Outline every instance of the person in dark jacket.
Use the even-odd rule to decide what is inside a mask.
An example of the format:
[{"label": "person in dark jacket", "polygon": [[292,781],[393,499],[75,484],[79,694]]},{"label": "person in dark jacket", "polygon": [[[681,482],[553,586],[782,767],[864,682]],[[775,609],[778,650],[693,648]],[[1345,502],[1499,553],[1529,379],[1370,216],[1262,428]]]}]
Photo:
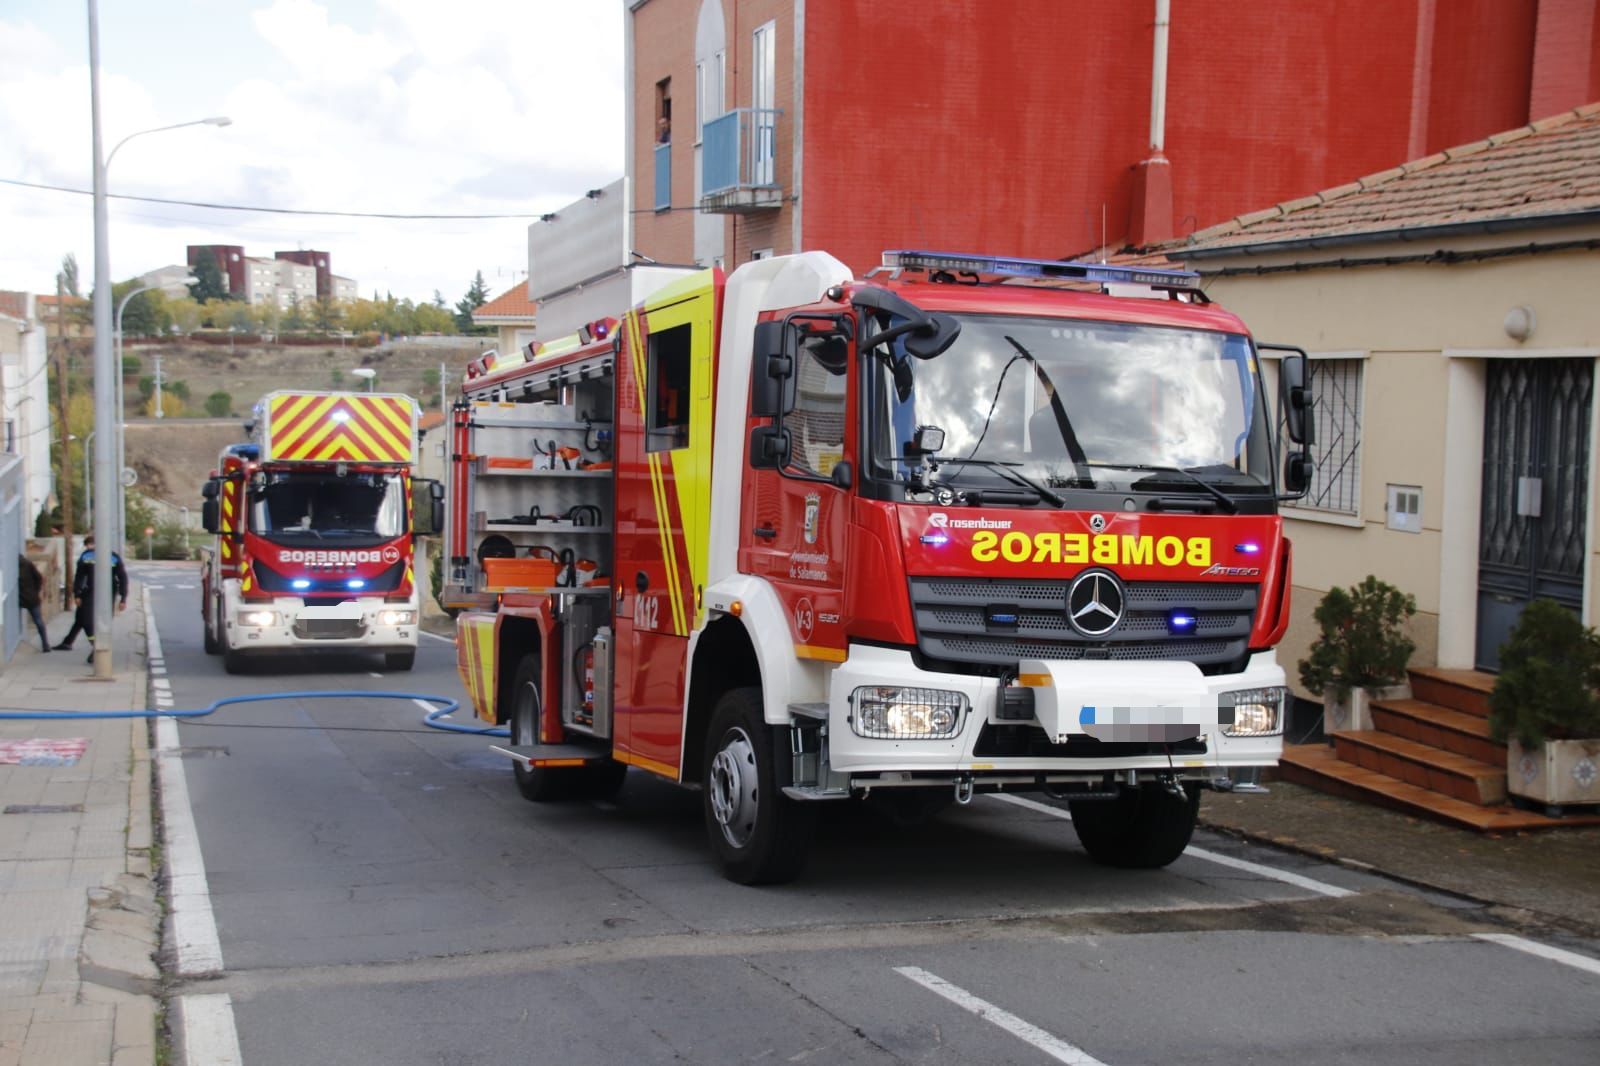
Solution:
[{"label": "person in dark jacket", "polygon": [[18,582],[18,593],[20,606],[28,613],[39,634],[42,651],[48,652],[52,650],[41,612],[43,589],[43,577],[37,567],[24,555],[19,555]]},{"label": "person in dark jacket", "polygon": [[[73,592],[77,605],[73,626],[60,644],[56,645],[56,650],[70,650],[80,629],[87,634],[92,644],[94,637],[94,538],[90,536],[84,539],[85,547],[75,565]],[[112,592],[117,601],[117,610],[125,609],[128,590],[128,578],[120,555],[112,552]],[[93,652],[92,647],[87,661],[92,662]]]}]

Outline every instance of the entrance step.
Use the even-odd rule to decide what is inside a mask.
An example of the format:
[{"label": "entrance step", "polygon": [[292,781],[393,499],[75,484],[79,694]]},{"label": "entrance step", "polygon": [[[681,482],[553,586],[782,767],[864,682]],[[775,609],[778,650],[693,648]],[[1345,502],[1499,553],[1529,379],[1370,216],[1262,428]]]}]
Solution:
[{"label": "entrance step", "polygon": [[1506,802],[1506,768],[1503,760],[1496,766],[1385,732],[1370,730],[1337,732],[1332,735],[1337,758],[1361,767],[1462,801],[1479,805],[1494,805]]},{"label": "entrance step", "polygon": [[1408,670],[1414,697],[1419,700],[1429,702],[1467,714],[1486,719],[1489,713],[1488,697],[1494,686],[1496,676],[1481,671],[1427,667]]},{"label": "entrance step", "polygon": [[510,757],[526,767],[575,767],[604,765],[609,759],[609,752],[592,746],[576,744],[535,744],[531,745],[491,745],[490,750]]},{"label": "entrance step", "polygon": [[1492,766],[1505,765],[1506,747],[1492,740],[1487,719],[1418,699],[1376,701],[1370,706],[1374,727],[1380,731],[1467,757]]},{"label": "entrance step", "polygon": [[1281,779],[1349,799],[1385,806],[1406,813],[1486,833],[1496,833],[1600,825],[1600,815],[1555,819],[1506,805],[1483,806],[1454,798],[1340,759],[1334,750],[1322,744],[1286,746],[1279,769]]}]

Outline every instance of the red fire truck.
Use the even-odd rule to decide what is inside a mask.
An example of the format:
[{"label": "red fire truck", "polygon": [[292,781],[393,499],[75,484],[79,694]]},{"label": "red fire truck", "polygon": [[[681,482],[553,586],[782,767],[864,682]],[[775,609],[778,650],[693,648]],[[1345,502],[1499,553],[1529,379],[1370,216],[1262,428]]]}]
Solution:
[{"label": "red fire truck", "polygon": [[[1068,801],[1080,841],[1096,860],[1129,868],[1166,865],[1188,846],[1202,788],[1246,787],[1280,756],[1288,690],[1272,649],[1287,626],[1291,560],[1277,505],[1308,482],[1309,456],[1288,446],[1281,486],[1260,349],[1237,318],[1208,302],[1191,273],[1132,267],[901,251],[861,280],[828,254],[802,253],[684,277],[531,359],[470,377],[455,411],[447,559],[458,616],[458,665],[479,717],[509,726],[517,787],[530,801],[615,791],[629,766],[702,791],[709,842],[729,878],[745,883],[781,882],[801,871],[819,802],[864,799],[915,815],[986,792],[1040,792]],[[1303,445],[1310,431],[1303,351],[1277,351],[1284,437]]]},{"label": "red fire truck", "polygon": [[282,391],[264,397],[247,426],[252,440],[226,447],[203,491],[203,526],[218,539],[205,558],[201,588],[205,651],[221,655],[228,673],[239,672],[250,658],[317,651],[382,652],[388,670],[410,670],[416,653],[420,604],[415,570],[413,534],[433,531],[443,486],[410,475],[418,451],[416,402],[404,395]]}]

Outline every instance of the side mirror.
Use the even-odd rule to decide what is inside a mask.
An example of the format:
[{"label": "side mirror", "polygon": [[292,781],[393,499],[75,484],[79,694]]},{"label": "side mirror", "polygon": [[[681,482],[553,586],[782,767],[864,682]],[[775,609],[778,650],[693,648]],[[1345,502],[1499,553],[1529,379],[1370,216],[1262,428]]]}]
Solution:
[{"label": "side mirror", "polygon": [[1314,470],[1313,459],[1308,451],[1297,451],[1286,456],[1283,478],[1285,493],[1296,496],[1303,496],[1309,488]]},{"label": "side mirror", "polygon": [[1309,417],[1313,404],[1310,362],[1303,350],[1285,346],[1263,346],[1286,352],[1280,363],[1279,372],[1280,395],[1284,414],[1286,434],[1292,442],[1302,445],[1314,444],[1314,421]]},{"label": "side mirror", "polygon": [[216,534],[220,532],[220,505],[218,500],[214,497],[204,499],[201,510],[202,527],[208,534]]},{"label": "side mirror", "polygon": [[754,417],[778,417],[793,409],[795,393],[794,380],[794,360],[787,348],[791,332],[781,320],[758,323],[753,334],[753,350],[751,412]]},{"label": "side mirror", "polygon": [[442,526],[443,510],[442,500],[443,486],[435,479],[413,479],[412,488],[413,513],[412,518],[412,532],[419,535],[432,535],[438,533]]},{"label": "side mirror", "polygon": [[764,468],[781,469],[789,465],[792,447],[790,434],[787,428],[777,425],[756,427],[751,434],[749,452],[751,467],[759,469]]},{"label": "side mirror", "polygon": [[913,331],[905,340],[905,350],[914,357],[923,360],[934,358],[949,348],[957,338],[961,330],[960,321],[945,315],[931,314],[924,329]]},{"label": "side mirror", "polygon": [[218,498],[220,494],[220,481],[216,478],[211,478],[203,484],[201,492],[203,499],[208,500],[213,500]]}]

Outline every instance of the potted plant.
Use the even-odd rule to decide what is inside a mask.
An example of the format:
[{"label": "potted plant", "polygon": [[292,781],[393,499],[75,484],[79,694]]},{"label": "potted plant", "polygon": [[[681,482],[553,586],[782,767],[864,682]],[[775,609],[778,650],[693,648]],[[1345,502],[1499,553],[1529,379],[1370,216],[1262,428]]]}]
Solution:
[{"label": "potted plant", "polygon": [[1340,730],[1363,730],[1372,728],[1370,705],[1375,699],[1406,698],[1410,695],[1406,669],[1416,644],[1405,634],[1404,623],[1416,613],[1415,598],[1369,574],[1360,584],[1347,589],[1335,587],[1329,590],[1313,613],[1321,634],[1311,646],[1309,657],[1298,664],[1301,684],[1324,701],[1324,733]]},{"label": "potted plant", "polygon": [[1563,804],[1600,804],[1600,652],[1600,633],[1583,625],[1574,612],[1550,599],[1536,599],[1527,606],[1500,652],[1501,670],[1490,696],[1490,728],[1495,739],[1508,744],[1507,788],[1513,794],[1546,806],[1554,815]]}]

